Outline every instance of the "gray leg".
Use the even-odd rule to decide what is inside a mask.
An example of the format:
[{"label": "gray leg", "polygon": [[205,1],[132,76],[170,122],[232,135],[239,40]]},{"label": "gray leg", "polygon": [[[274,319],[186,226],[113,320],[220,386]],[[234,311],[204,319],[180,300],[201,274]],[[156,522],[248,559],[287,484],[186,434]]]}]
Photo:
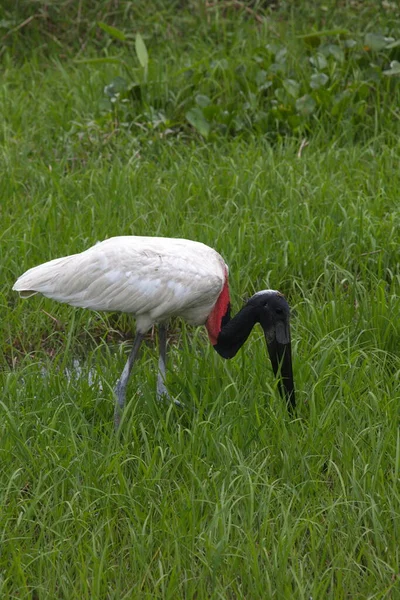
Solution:
[{"label": "gray leg", "polygon": [[122,373],[116,385],[115,390],[116,400],[114,417],[115,429],[118,429],[121,418],[121,414],[124,407],[126,394],[126,389],[133,366],[137,357],[140,346],[145,334],[137,333],[129,356]]},{"label": "gray leg", "polygon": [[166,355],[167,333],[166,327],[164,324],[160,324],[158,329],[159,345],[159,360],[158,365],[157,388],[157,400],[162,400],[164,396],[169,400],[169,395],[165,385],[166,369]]},{"label": "gray leg", "polygon": [[[160,400],[166,399],[170,401],[171,399],[166,387],[165,383],[166,369],[166,358],[167,350],[166,352],[167,340],[167,329],[164,324],[160,324],[158,329],[159,343],[159,359],[158,366],[157,389],[157,399]],[[174,398],[174,403],[178,406],[184,406],[182,403],[175,399]]]}]

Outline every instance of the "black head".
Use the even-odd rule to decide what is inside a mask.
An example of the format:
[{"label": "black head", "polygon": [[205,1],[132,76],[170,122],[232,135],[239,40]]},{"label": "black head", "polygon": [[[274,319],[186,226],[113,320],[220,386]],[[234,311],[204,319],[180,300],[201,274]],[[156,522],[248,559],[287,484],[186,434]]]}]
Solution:
[{"label": "black head", "polygon": [[275,375],[280,377],[279,382],[279,388],[281,395],[285,398],[289,408],[293,409],[295,405],[295,397],[292,366],[290,328],[290,308],[285,298],[280,292],[273,290],[262,290],[251,297],[247,304],[253,307],[257,316],[257,320],[263,328],[269,354]]}]

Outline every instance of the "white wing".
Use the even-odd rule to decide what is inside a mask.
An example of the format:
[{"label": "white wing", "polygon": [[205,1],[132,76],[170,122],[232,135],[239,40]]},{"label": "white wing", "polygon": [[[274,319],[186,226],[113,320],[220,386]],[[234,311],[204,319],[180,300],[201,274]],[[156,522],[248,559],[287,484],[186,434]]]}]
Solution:
[{"label": "white wing", "polygon": [[200,324],[205,322],[222,289],[226,275],[226,266],[218,253],[206,245],[188,240],[129,236],[122,236],[106,240],[81,253],[53,260],[29,270],[18,279],[13,288],[25,297],[38,293],[58,301],[85,308],[98,310],[127,312],[137,316],[139,329],[143,331],[156,322],[174,315],[183,317],[191,323]]}]

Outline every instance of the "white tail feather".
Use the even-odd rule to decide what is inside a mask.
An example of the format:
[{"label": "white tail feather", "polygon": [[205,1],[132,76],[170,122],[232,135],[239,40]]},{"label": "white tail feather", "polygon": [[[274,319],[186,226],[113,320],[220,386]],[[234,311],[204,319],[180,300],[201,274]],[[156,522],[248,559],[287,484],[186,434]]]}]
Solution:
[{"label": "white tail feather", "polygon": [[27,271],[17,279],[12,289],[18,292],[22,298],[28,298],[38,293],[41,293],[45,295],[52,292],[56,286],[55,285],[55,280],[61,271],[63,265],[69,257],[55,259],[32,268]]}]

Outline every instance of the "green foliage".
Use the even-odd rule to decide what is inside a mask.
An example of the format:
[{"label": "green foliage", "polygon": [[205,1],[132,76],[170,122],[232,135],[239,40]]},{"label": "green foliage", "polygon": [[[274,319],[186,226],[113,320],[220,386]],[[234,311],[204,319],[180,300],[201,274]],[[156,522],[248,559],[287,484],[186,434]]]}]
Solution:
[{"label": "green foliage", "polygon": [[[135,46],[140,65],[145,71],[142,77],[138,68],[128,69],[128,75],[110,102],[108,110],[113,119],[130,126],[134,122],[146,127],[152,122],[162,131],[168,130],[178,134],[188,123],[205,138],[223,135],[241,135],[253,131],[275,139],[277,135],[299,134],[308,136],[319,119],[332,130],[344,118],[355,136],[365,138],[375,134],[377,119],[381,119],[395,98],[399,101],[397,81],[389,82],[385,76],[397,74],[397,62],[391,62],[391,56],[395,55],[400,41],[370,33],[365,36],[338,35],[335,31],[313,33],[311,45],[309,36],[298,36],[298,40],[270,41],[270,32],[260,31],[243,45],[246,33],[231,42],[228,58],[223,44],[209,47],[200,60],[192,62],[185,59],[172,66],[154,65],[147,78],[148,60],[146,47],[141,37],[136,39]],[[110,83],[107,89],[122,78],[119,74]],[[121,58],[121,64],[126,72],[126,60]],[[119,39],[127,40],[125,34],[121,32]],[[102,108],[108,111],[103,101]]]},{"label": "green foliage", "polygon": [[[265,135],[271,140],[288,135],[310,136],[320,120],[331,136],[343,119],[355,140],[376,136],[377,124],[390,119],[390,106],[400,101],[397,81],[400,44],[400,31],[394,7],[389,3],[376,12],[374,2],[365,2],[363,7],[351,2],[348,9],[337,11],[335,2],[307,3],[282,2],[271,8],[268,3],[256,2],[253,9],[239,2],[206,5],[188,0],[172,3],[118,1],[112,10],[107,2],[85,3],[85,7],[60,0],[45,3],[37,2],[37,12],[32,16],[31,3],[21,2],[4,13],[5,43],[12,44],[17,57],[21,46],[32,38],[41,50],[64,43],[65,51],[90,64],[114,64],[119,67],[107,76],[105,96],[98,92],[103,121],[134,130],[136,136],[149,129],[156,129],[162,134],[189,135],[196,132],[206,139],[255,133]],[[187,31],[198,33],[195,45],[188,41]],[[209,98],[206,107],[198,104],[197,97]],[[65,29],[68,23],[69,45],[65,47]],[[118,90],[113,97],[108,93],[115,85],[118,81]],[[37,41],[45,35],[46,43]],[[282,21],[290,24],[285,30]],[[240,28],[233,25],[240,21]]]},{"label": "green foliage", "polygon": [[[264,3],[138,2],[51,1],[4,4],[0,27],[4,35],[0,97],[1,240],[0,399],[0,597],[52,599],[172,598],[397,599],[399,586],[400,460],[399,416],[400,210],[398,66],[399,56],[397,8],[389,2],[337,3],[282,2],[273,10]],[[271,287],[284,291],[293,309],[292,332],[298,415],[290,420],[276,390],[261,331],[256,330],[235,360],[223,362],[210,347],[203,329],[172,322],[169,337],[168,389],[189,407],[184,411],[155,402],[157,342],[151,331],[128,390],[128,405],[119,437],[113,433],[113,387],[129,352],[134,325],[128,316],[97,314],[38,298],[22,302],[10,289],[23,270],[48,259],[85,249],[98,240],[121,234],[176,236],[200,240],[218,249],[229,264],[233,311],[256,290]]]}]

